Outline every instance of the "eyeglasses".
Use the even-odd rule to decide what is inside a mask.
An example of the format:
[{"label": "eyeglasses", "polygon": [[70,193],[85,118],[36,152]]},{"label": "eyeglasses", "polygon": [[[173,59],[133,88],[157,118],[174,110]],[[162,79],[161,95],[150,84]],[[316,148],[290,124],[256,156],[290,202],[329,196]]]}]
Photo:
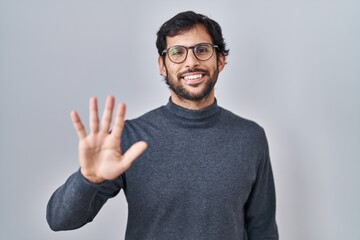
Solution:
[{"label": "eyeglasses", "polygon": [[174,63],[181,63],[185,61],[188,55],[188,50],[191,49],[193,50],[193,53],[196,58],[201,61],[205,61],[211,58],[214,52],[214,48],[218,48],[218,46],[217,45],[213,45],[209,43],[201,43],[196,45],[188,47],[183,46],[179,45],[173,46],[163,51],[162,54],[163,56],[166,52],[167,54],[169,59]]}]

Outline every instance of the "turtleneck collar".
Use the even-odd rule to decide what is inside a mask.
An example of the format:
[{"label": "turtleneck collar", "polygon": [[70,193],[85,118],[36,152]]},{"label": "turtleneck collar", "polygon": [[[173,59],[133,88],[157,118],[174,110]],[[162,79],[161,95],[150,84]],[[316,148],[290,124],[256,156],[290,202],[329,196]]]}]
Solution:
[{"label": "turtleneck collar", "polygon": [[165,107],[164,105],[164,112],[167,117],[173,122],[187,127],[204,127],[209,126],[216,122],[217,117],[219,114],[221,109],[217,104],[216,98],[213,104],[209,106],[199,110],[193,110],[182,107],[172,102],[171,97]]}]

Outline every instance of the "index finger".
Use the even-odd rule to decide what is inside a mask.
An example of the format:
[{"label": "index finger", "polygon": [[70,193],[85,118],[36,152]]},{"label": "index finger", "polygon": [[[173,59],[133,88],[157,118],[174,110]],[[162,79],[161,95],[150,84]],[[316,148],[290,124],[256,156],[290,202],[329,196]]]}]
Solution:
[{"label": "index finger", "polygon": [[112,135],[116,140],[120,140],[124,125],[125,114],[126,110],[126,106],[124,103],[120,103],[118,106],[117,110],[116,117],[114,124],[113,130],[112,131]]}]

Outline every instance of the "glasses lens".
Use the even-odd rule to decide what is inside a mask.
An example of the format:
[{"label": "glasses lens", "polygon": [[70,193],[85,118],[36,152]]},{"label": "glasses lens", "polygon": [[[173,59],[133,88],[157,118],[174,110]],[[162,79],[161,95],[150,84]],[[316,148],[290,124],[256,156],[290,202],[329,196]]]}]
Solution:
[{"label": "glasses lens", "polygon": [[195,45],[194,52],[196,56],[199,60],[207,60],[211,57],[213,53],[213,49],[212,45],[208,44],[200,44],[196,46]]},{"label": "glasses lens", "polygon": [[168,51],[168,55],[171,61],[175,62],[176,63],[183,62],[186,57],[187,53],[187,49],[185,47],[181,46],[173,46],[175,47],[171,47]]}]

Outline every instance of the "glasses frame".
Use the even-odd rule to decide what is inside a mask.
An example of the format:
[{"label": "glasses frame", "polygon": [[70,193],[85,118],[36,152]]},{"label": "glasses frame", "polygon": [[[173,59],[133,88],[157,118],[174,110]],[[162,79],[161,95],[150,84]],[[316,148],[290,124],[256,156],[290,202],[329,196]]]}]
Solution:
[{"label": "glasses frame", "polygon": [[206,61],[210,59],[213,55],[216,50],[212,52],[208,59],[202,60],[204,59],[199,59],[195,52],[196,48],[206,45],[212,47],[213,51],[215,49],[219,49],[218,45],[216,45],[209,43],[200,43],[192,46],[190,46],[188,47],[180,45],[176,45],[172,46],[167,49],[163,50],[161,56],[162,54],[162,56],[170,51],[170,49],[177,47],[181,47],[185,49],[186,49],[186,54],[184,60],[180,61],[181,62],[176,62],[171,59],[168,53],[167,55],[169,60],[174,63],[178,64],[183,63],[187,59],[189,51],[189,49],[192,49],[193,54],[196,58],[197,60],[202,61]]}]

